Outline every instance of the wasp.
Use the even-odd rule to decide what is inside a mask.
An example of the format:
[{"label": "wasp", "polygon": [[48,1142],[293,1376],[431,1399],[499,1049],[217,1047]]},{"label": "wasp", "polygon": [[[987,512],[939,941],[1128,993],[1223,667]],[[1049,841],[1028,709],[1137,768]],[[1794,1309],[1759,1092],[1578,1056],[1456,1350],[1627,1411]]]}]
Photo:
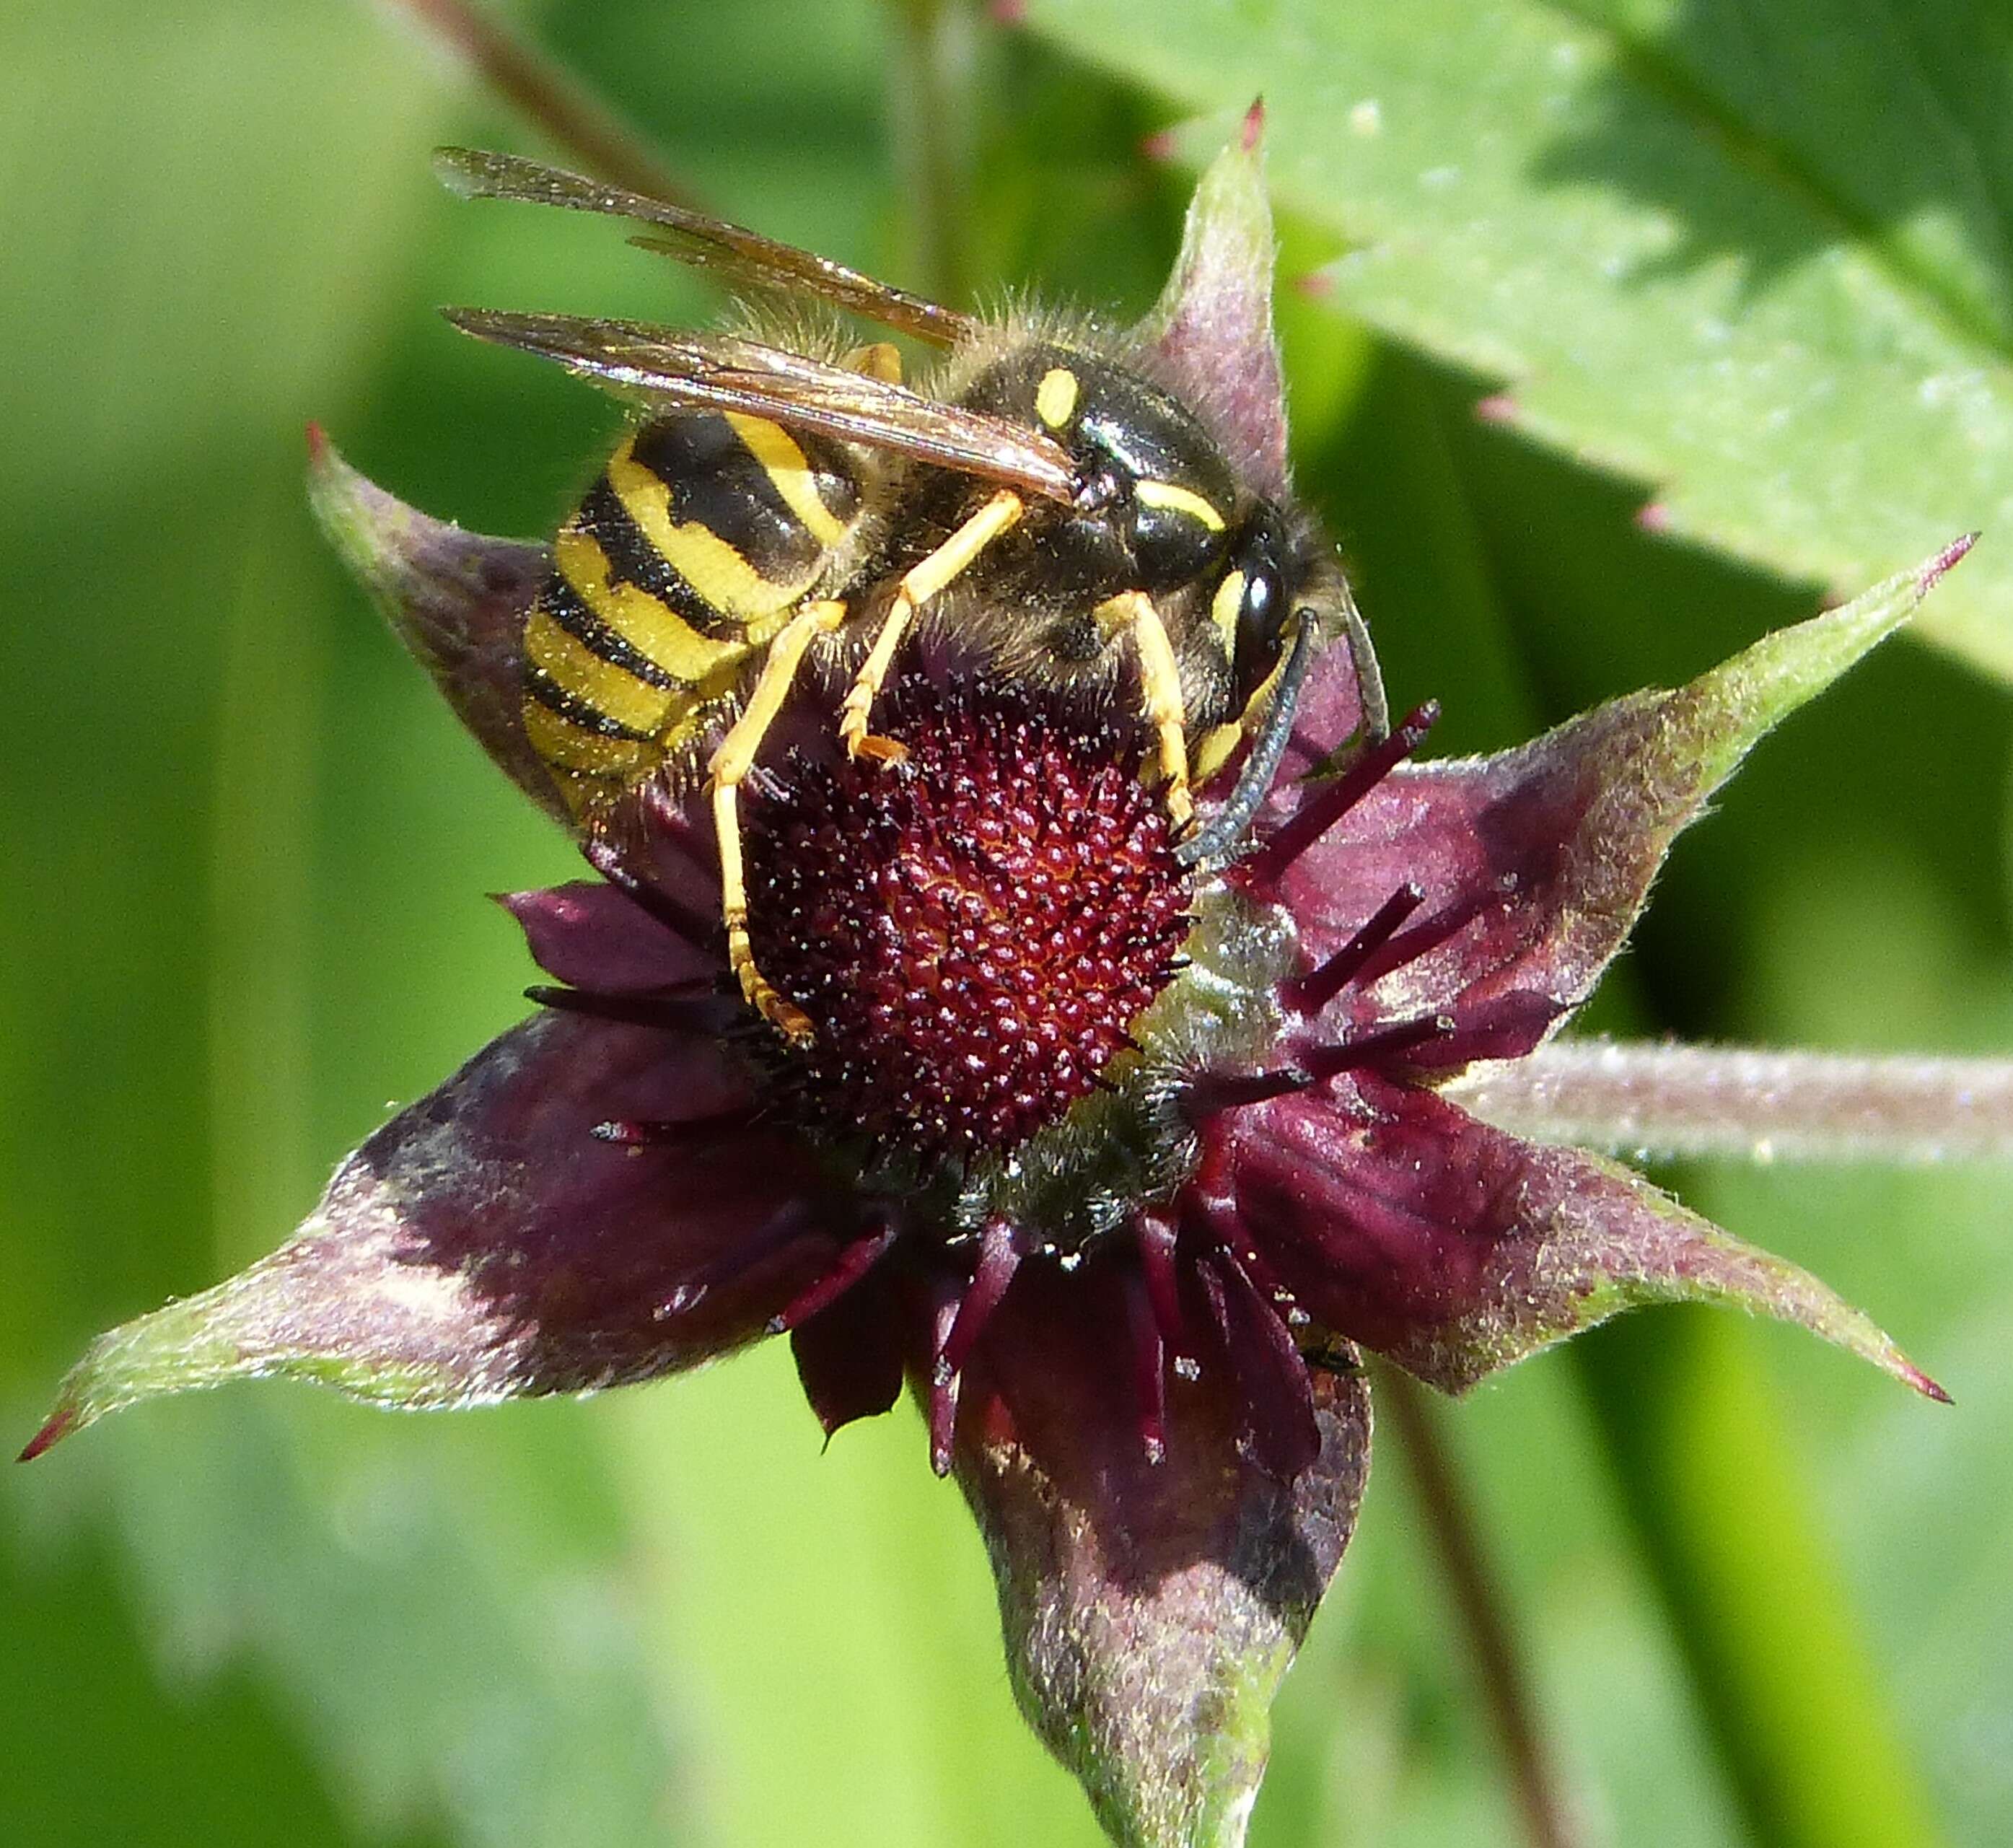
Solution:
[{"label": "wasp", "polygon": [[[1235,802],[1247,817],[1283,742],[1289,690],[1348,598],[1333,552],[1303,515],[1252,490],[1193,409],[1154,376],[1150,356],[1120,334],[1028,312],[991,318],[960,313],[690,209],[510,155],[449,148],[436,157],[442,179],[463,196],[538,202],[627,220],[634,241],[824,314],[834,332],[769,341],[746,333],[700,334],[625,320],[456,308],[448,318],[470,335],[544,356],[626,397],[642,411],[554,539],[552,570],[526,620],[522,717],[527,737],[582,827],[592,831],[635,784],[660,773],[706,778],[717,838],[728,957],[748,1003],[791,1040],[810,1038],[814,1024],[763,978],[751,949],[738,796],[799,676],[808,668],[840,688],[835,724],[849,753],[893,765],[905,750],[872,729],[875,700],[920,624],[937,627],[985,672],[1096,691],[1126,689],[1173,826],[1190,826],[1192,788],[1252,742]],[[928,374],[910,384],[892,341],[846,346],[834,309],[938,350]]]}]

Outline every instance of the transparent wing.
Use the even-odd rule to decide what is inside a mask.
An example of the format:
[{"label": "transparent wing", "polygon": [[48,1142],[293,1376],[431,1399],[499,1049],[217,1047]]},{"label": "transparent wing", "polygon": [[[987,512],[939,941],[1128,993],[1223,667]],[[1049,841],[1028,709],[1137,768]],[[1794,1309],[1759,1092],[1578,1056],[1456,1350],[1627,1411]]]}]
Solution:
[{"label": "transparent wing", "polygon": [[1078,481],[1068,452],[1040,432],[988,413],[941,402],[876,377],[734,336],[699,334],[622,320],[452,308],[444,312],[453,324],[477,338],[541,355],[652,408],[710,408],[766,417],[778,424],[905,455],[1066,504],[1074,500]]},{"label": "transparent wing", "polygon": [[790,294],[807,291],[849,312],[936,345],[950,345],[969,337],[978,327],[973,318],[886,284],[828,259],[678,205],[512,155],[447,147],[435,152],[435,170],[447,187],[464,197],[513,199],[616,216],[653,227],[653,234],[635,241],[698,266],[720,269],[742,282]]}]

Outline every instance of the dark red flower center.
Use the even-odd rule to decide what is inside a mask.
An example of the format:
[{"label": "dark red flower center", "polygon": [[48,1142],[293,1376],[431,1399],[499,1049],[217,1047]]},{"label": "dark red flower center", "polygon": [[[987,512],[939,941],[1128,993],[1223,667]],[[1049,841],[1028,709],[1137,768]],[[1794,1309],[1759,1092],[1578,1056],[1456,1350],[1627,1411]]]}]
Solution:
[{"label": "dark red flower center", "polygon": [[906,689],[876,717],[910,752],[903,764],[792,763],[750,806],[746,841],[753,950],[767,978],[815,1023],[815,1041],[787,1057],[781,1089],[821,1125],[935,1160],[1003,1154],[1067,1112],[1128,1046],[1131,1024],[1171,978],[1188,922],[1189,877],[1175,860],[1164,803],[1140,781],[1139,751],[1108,724],[1074,719],[1013,690],[965,687],[946,693],[923,686]]}]

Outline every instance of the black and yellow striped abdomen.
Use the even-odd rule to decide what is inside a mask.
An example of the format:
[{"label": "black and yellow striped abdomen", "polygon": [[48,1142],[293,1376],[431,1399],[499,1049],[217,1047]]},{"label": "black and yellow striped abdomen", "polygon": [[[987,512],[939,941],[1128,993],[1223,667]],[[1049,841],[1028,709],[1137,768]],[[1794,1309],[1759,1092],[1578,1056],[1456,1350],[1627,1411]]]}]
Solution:
[{"label": "black and yellow striped abdomen", "polygon": [[861,493],[852,464],[839,445],[751,416],[694,411],[653,420],[626,438],[553,542],[554,569],[526,623],[524,718],[527,736],[576,813],[585,816],[693,742],[711,702],[729,692],[796,606],[820,588],[859,514]]}]

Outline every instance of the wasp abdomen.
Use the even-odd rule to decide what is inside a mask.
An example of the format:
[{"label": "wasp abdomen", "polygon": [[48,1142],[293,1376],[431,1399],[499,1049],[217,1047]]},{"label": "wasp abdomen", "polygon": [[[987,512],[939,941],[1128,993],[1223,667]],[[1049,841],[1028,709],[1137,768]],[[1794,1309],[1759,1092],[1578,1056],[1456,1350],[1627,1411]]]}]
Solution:
[{"label": "wasp abdomen", "polygon": [[554,569],[526,625],[526,733],[577,813],[585,813],[692,741],[708,702],[732,689],[745,664],[816,586],[859,515],[860,488],[846,454],[837,444],[749,415],[688,411],[648,423],[625,439],[554,541]]}]

